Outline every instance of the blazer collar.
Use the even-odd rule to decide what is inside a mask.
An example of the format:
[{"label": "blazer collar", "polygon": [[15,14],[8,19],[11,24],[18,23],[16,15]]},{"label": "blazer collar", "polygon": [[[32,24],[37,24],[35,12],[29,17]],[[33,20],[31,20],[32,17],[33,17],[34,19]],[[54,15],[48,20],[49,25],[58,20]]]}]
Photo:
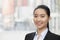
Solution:
[{"label": "blazer collar", "polygon": [[32,32],[31,40],[33,40],[34,37],[36,32],[34,32],[33,34]]},{"label": "blazer collar", "polygon": [[44,39],[45,40],[49,40],[51,32],[50,33],[49,29]]}]

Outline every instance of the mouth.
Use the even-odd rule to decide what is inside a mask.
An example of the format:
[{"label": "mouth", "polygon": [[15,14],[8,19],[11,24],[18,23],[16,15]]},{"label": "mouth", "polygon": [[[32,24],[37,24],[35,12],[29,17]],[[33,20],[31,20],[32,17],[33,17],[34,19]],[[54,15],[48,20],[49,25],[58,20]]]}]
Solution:
[{"label": "mouth", "polygon": [[40,22],[36,22],[37,27],[38,26],[40,26],[44,23]]}]

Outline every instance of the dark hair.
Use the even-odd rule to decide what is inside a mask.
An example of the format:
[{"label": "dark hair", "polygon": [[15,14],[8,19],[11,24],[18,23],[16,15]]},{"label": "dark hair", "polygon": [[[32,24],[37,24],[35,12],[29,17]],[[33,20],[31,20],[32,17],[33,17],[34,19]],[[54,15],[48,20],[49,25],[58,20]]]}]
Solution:
[{"label": "dark hair", "polygon": [[[45,10],[49,18],[50,16],[50,8],[49,10],[48,6],[44,5],[40,5],[36,7],[34,11],[33,14],[35,11],[35,10],[40,9],[40,8]],[[47,24],[48,30],[49,28],[49,21]]]}]

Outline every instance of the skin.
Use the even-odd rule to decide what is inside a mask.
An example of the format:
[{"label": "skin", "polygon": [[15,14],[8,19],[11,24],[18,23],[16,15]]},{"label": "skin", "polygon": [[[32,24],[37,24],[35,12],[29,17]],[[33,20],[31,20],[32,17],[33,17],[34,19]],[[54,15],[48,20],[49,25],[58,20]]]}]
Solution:
[{"label": "skin", "polygon": [[33,20],[37,28],[37,32],[39,36],[40,34],[40,33],[44,31],[47,27],[47,23],[49,22],[50,16],[49,18],[45,10],[41,8],[38,9],[36,9],[34,13],[34,17]]}]

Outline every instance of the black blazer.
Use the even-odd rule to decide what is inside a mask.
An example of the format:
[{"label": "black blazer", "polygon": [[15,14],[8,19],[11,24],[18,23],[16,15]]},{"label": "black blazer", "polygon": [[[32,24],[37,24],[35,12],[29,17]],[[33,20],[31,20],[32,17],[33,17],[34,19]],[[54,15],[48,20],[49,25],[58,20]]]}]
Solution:
[{"label": "black blazer", "polygon": [[[52,33],[49,31],[48,31],[44,39],[45,40],[60,40],[60,36]],[[33,40],[34,36],[35,36],[35,32],[31,33],[30,33],[25,36],[25,40]]]}]

